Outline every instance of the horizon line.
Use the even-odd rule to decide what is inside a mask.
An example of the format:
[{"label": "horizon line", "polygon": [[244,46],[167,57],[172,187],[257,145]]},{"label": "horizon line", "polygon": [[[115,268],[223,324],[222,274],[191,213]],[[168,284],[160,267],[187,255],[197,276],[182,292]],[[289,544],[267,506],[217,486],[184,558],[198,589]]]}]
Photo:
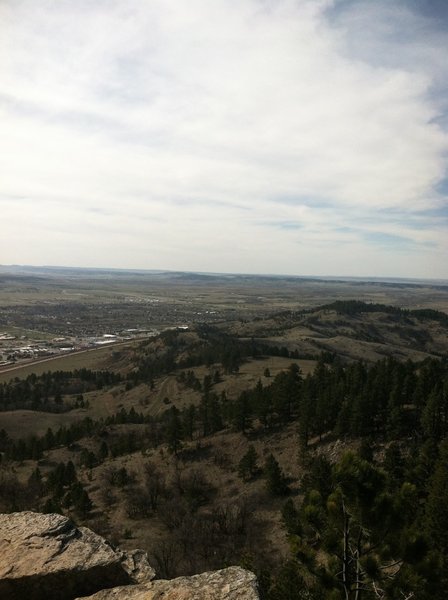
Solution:
[{"label": "horizon line", "polygon": [[0,269],[29,269],[36,270],[40,269],[59,270],[96,271],[111,272],[133,273],[174,274],[181,274],[200,275],[214,277],[218,276],[249,277],[282,278],[328,280],[338,281],[353,280],[359,280],[369,282],[388,282],[392,281],[413,282],[431,282],[444,283],[448,285],[448,279],[438,278],[427,278],[404,276],[352,275],[312,275],[280,273],[261,273],[217,271],[184,270],[176,269],[120,267],[97,267],[54,265],[0,264]]}]

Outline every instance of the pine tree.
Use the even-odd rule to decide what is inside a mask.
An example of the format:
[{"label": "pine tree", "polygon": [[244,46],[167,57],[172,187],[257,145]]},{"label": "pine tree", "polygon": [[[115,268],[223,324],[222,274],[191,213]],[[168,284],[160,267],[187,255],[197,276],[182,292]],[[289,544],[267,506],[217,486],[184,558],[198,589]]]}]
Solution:
[{"label": "pine tree", "polygon": [[77,481],[76,469],[72,461],[71,460],[66,464],[64,472],[64,485],[68,485],[68,486]]},{"label": "pine tree", "polygon": [[168,433],[167,431],[168,439],[168,446],[171,452],[172,452],[176,455],[176,457],[182,446],[182,428],[178,410],[176,407],[172,407],[169,412]]},{"label": "pine tree", "polygon": [[266,460],[264,470],[264,474],[266,481],[266,486],[269,492],[273,495],[284,495],[289,492],[285,477],[277,461],[271,453]]},{"label": "pine tree", "polygon": [[190,440],[193,440],[194,430],[195,432],[196,418],[196,412],[197,414],[196,408],[192,403],[182,412],[182,427],[185,434]]},{"label": "pine tree", "polygon": [[280,569],[269,591],[269,600],[311,600],[318,597],[311,594],[309,588],[300,572],[300,566],[298,562],[294,561],[287,561]]},{"label": "pine tree", "polygon": [[446,408],[447,401],[444,393],[441,387],[439,386],[432,390],[422,414],[421,420],[423,431],[426,436],[435,440],[439,441],[446,432],[447,428],[447,421],[448,417]]},{"label": "pine tree", "polygon": [[274,380],[273,389],[274,407],[281,421],[288,422],[291,418],[293,410],[299,403],[302,381],[300,369],[295,363],[290,365],[287,371],[279,373]]},{"label": "pine tree", "polygon": [[245,433],[250,427],[252,422],[252,418],[251,414],[252,412],[249,392],[243,391],[235,402],[233,407],[234,409],[233,421],[235,426],[238,431]]},{"label": "pine tree", "polygon": [[255,449],[253,445],[250,445],[248,450],[239,462],[238,469],[238,473],[241,478],[245,480],[250,480],[255,474],[257,470],[257,464],[258,456]]},{"label": "pine tree", "polygon": [[98,454],[101,461],[103,461],[108,457],[109,453],[109,449],[107,443],[104,441],[102,441]]},{"label": "pine tree", "polygon": [[282,508],[282,519],[285,526],[287,530],[289,535],[299,535],[302,533],[302,529],[299,512],[296,508],[292,499],[290,497],[285,503]]},{"label": "pine tree", "polygon": [[389,476],[390,481],[393,487],[403,484],[404,474],[404,462],[399,444],[396,442],[392,442],[386,450],[383,465]]},{"label": "pine tree", "polygon": [[432,541],[434,541],[439,549],[446,554],[448,553],[448,440],[444,440],[440,445],[440,453],[428,485],[428,496],[425,509],[425,521],[426,529]]},{"label": "pine tree", "polygon": [[93,507],[93,504],[90,498],[80,482],[77,482],[71,486],[70,492],[70,496],[75,512],[80,516],[84,518],[86,517]]},{"label": "pine tree", "polygon": [[[427,549],[421,536],[410,528],[419,505],[415,486],[405,482],[393,495],[387,491],[385,474],[350,451],[333,468],[335,488],[325,503],[318,491],[309,493],[302,508],[305,521],[304,528],[313,552],[320,550],[327,553],[328,559],[326,566],[313,567],[315,576],[326,586],[334,592],[328,597],[342,597],[348,600],[375,597],[384,599],[406,597],[409,582],[414,577],[418,577],[417,571],[413,570],[412,564],[422,560]],[[403,577],[407,568],[407,577]]]}]

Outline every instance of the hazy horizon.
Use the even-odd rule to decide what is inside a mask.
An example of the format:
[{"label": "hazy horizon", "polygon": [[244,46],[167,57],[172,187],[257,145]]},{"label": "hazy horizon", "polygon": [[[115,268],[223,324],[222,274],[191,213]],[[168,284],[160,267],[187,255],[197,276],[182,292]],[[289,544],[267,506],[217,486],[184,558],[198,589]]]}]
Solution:
[{"label": "hazy horizon", "polygon": [[160,275],[171,274],[200,275],[214,277],[250,277],[306,279],[311,279],[333,281],[351,281],[392,282],[413,282],[425,284],[448,284],[448,279],[438,278],[426,278],[393,276],[383,277],[379,276],[359,275],[326,274],[320,275],[311,274],[289,273],[248,272],[212,271],[194,271],[152,268],[147,269],[119,267],[93,267],[77,266],[55,265],[38,265],[0,264],[0,275],[4,271],[18,271],[22,270],[26,272],[29,270],[39,272],[39,270],[46,271],[89,271],[94,272],[98,271],[107,273],[111,272],[128,273],[144,273]]},{"label": "hazy horizon", "polygon": [[194,0],[187,5],[176,0],[91,0],[43,2],[6,0],[0,4],[0,202],[1,216],[0,263],[33,266],[63,264],[67,267],[320,277],[448,279],[448,62],[448,3],[440,0],[245,0],[236,4],[221,0]]}]

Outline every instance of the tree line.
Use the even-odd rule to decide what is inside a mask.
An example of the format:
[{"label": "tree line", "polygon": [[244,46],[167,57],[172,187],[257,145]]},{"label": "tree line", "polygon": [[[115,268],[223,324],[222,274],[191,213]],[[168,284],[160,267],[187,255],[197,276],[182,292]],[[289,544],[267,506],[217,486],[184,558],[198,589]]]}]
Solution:
[{"label": "tree line", "polygon": [[89,391],[102,389],[106,386],[115,385],[122,381],[121,375],[107,370],[94,371],[84,368],[71,371],[56,371],[46,372],[40,375],[30,374],[24,379],[15,378],[11,381],[0,384],[0,411],[26,409],[50,412],[61,412],[65,410],[70,410],[70,406],[63,406],[63,395],[80,395]]}]

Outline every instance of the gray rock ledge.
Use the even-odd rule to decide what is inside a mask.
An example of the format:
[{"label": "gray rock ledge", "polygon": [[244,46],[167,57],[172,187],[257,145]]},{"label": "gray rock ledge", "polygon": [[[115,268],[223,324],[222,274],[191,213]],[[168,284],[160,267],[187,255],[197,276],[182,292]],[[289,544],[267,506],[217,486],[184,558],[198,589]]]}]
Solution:
[{"label": "gray rock ledge", "polygon": [[119,587],[101,591],[87,598],[90,600],[229,600],[259,600],[256,579],[254,574],[239,567],[230,567],[219,571],[208,572],[188,577],[181,577],[171,580],[157,580],[144,584]]},{"label": "gray rock ledge", "polygon": [[177,600],[259,600],[255,575],[239,567],[235,567],[188,577],[181,577],[171,580],[154,580],[155,572],[148,562],[146,554],[143,550],[121,551],[113,548],[105,539],[85,527],[77,527],[69,518],[56,514],[43,514],[30,512],[0,514],[0,600],[73,600],[87,597],[93,600]]},{"label": "gray rock ledge", "polygon": [[114,550],[102,537],[83,527],[77,527],[66,517],[56,514],[43,514],[31,512],[21,512],[9,514],[0,514],[0,600],[69,600],[81,595],[88,595],[104,588],[148,581],[156,575],[150,566],[143,551],[123,552]]}]

